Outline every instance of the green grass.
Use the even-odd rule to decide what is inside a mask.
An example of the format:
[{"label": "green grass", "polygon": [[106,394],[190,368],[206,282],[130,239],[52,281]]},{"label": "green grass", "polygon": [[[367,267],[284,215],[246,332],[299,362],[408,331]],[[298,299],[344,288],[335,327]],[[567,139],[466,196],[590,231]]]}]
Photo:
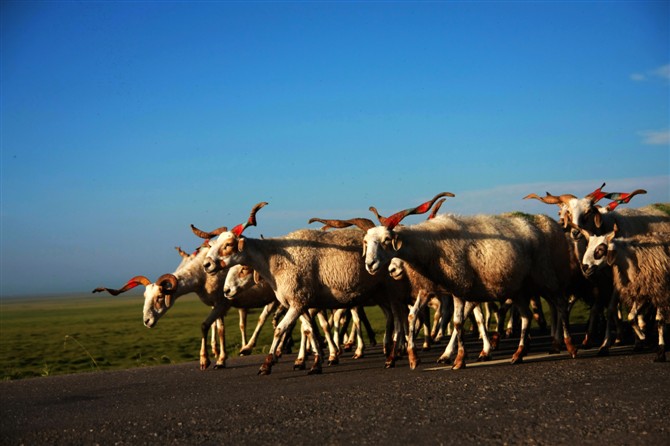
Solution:
[{"label": "green grass", "polygon": [[[201,303],[195,295],[182,296],[153,329],[146,328],[142,322],[143,297],[138,295],[113,297],[98,295],[80,295],[82,296],[1,299],[0,308],[0,379],[7,380],[62,374],[123,369],[137,367],[198,361],[200,342],[200,326],[210,309]],[[233,308],[225,318],[227,351],[229,357],[237,356],[241,343],[238,312]],[[382,341],[384,324],[382,312],[376,307],[365,310],[376,332],[378,343]],[[271,342],[271,320],[267,320],[254,353],[268,353]],[[247,337],[253,332],[260,310],[251,310],[247,324]],[[585,309],[581,307],[573,312],[572,322],[580,323],[586,319]],[[298,342],[299,331],[294,329],[294,337]]]}]

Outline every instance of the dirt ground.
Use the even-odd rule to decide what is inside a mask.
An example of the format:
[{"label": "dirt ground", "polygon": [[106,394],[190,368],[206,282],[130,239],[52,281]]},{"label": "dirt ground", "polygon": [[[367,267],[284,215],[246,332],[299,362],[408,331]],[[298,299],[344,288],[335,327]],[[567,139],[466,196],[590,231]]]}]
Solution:
[{"label": "dirt ground", "polygon": [[[2,445],[73,444],[129,445],[146,444],[192,445],[259,444],[478,444],[572,445],[577,444],[670,444],[670,363],[653,363],[653,352],[633,353],[630,346],[616,347],[609,357],[597,357],[594,350],[581,350],[575,360],[566,354],[546,355],[546,340],[535,336],[531,352],[522,365],[508,364],[516,341],[505,340],[491,362],[477,363],[470,359],[466,368],[458,371],[435,363],[445,344],[420,354],[423,363],[414,371],[402,359],[394,369],[383,369],[384,358],[380,347],[367,348],[365,358],[354,360],[345,351],[338,365],[324,367],[322,375],[308,376],[305,371],[293,371],[294,354],[285,355],[268,376],[257,376],[263,356],[229,358],[226,369],[201,371],[195,363],[0,382],[1,412],[1,441]],[[477,357],[477,340],[468,342],[471,358]]]}]

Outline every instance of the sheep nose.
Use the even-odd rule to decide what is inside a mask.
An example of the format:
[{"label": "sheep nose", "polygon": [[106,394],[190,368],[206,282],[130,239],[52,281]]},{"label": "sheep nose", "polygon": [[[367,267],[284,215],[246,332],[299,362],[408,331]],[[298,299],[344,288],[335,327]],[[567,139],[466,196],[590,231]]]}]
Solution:
[{"label": "sheep nose", "polygon": [[370,263],[366,263],[366,267],[367,271],[371,274],[375,274],[376,273],[378,268],[378,264],[375,262],[368,262]]}]

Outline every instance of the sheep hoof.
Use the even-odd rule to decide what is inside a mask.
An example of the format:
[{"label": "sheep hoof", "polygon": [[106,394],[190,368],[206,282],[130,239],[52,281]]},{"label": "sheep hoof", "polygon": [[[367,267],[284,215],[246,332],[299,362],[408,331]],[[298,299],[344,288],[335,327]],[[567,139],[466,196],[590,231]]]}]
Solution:
[{"label": "sheep hoof", "polygon": [[364,354],[361,352],[356,352],[352,357],[352,359],[359,359],[364,357]]},{"label": "sheep hoof", "polygon": [[353,344],[351,343],[345,343],[343,347],[343,351],[350,352],[352,350],[353,346]]},{"label": "sheep hoof", "polygon": [[242,356],[246,356],[251,354],[252,350],[247,348],[244,348],[240,350],[239,355]]},{"label": "sheep hoof", "polygon": [[598,351],[597,356],[609,356],[610,353],[609,348],[610,347],[601,347]]},{"label": "sheep hoof", "polygon": [[208,357],[207,359],[203,360],[201,358],[200,365],[200,370],[204,371],[205,370],[210,366],[211,362]]},{"label": "sheep hoof", "polygon": [[385,363],[385,368],[387,369],[396,367],[395,366],[395,359],[387,359]]},{"label": "sheep hoof", "polygon": [[225,363],[218,363],[216,364],[215,364],[214,368],[215,370],[220,369],[225,369]]},{"label": "sheep hoof", "polygon": [[457,363],[456,361],[452,367],[452,370],[459,370],[463,368],[466,368],[466,365],[464,361],[458,361]]},{"label": "sheep hoof", "polygon": [[339,358],[336,356],[332,357],[330,357],[328,361],[328,365],[330,366],[339,364]]},{"label": "sheep hoof", "polygon": [[658,347],[656,357],[654,358],[654,362],[666,362],[665,347],[666,346],[662,345]]},{"label": "sheep hoof", "polygon": [[441,357],[437,359],[437,363],[440,364],[451,364],[451,359],[447,357]]},{"label": "sheep hoof", "polygon": [[320,365],[318,366],[314,365],[308,372],[308,375],[313,375],[322,374],[322,369]]},{"label": "sheep hoof", "polygon": [[481,352],[477,359],[478,362],[485,362],[491,360],[491,355],[487,353],[483,352]]},{"label": "sheep hoof", "polygon": [[293,366],[293,370],[305,370],[306,368],[306,366],[303,360],[296,360]]}]

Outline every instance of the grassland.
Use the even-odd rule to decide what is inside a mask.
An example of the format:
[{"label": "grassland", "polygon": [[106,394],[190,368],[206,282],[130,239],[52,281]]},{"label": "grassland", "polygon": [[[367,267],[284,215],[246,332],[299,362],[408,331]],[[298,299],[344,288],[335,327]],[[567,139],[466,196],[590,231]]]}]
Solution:
[{"label": "grassland", "polygon": [[[86,295],[31,298],[3,298],[0,304],[0,371],[2,379],[6,380],[71,373],[86,372],[198,361],[200,339],[199,326],[210,310],[194,295],[182,296],[154,328],[148,329],[142,323],[142,311],[143,299],[141,295],[111,297],[99,295]],[[241,344],[238,313],[233,309],[225,319],[228,355],[236,356]],[[381,342],[384,323],[381,311],[376,308],[365,310]],[[269,323],[263,329],[254,353],[268,353],[271,341],[272,331]],[[253,332],[260,310],[252,310],[247,325],[247,336]],[[573,323],[585,320],[585,309],[580,308],[573,312]]]}]

